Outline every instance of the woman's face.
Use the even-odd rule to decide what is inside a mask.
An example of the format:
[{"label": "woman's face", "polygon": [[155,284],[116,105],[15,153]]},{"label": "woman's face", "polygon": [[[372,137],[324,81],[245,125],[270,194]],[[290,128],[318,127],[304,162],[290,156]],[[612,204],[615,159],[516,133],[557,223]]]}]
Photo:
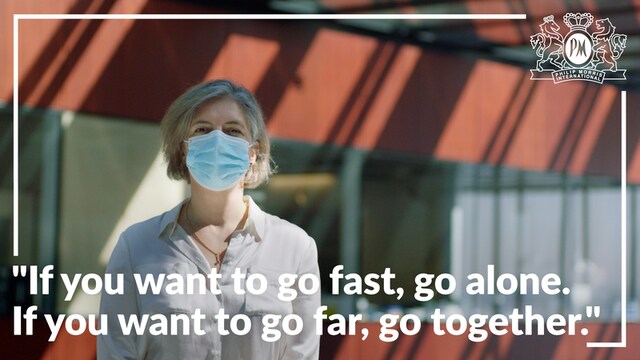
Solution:
[{"label": "woman's face", "polygon": [[208,101],[203,104],[194,115],[192,124],[189,130],[187,138],[206,134],[214,130],[219,130],[228,135],[242,138],[251,144],[253,141],[248,127],[248,123],[244,113],[239,106],[236,101],[230,98],[222,98]]},{"label": "woman's face", "polygon": [[[242,138],[249,143],[254,143],[248,126],[248,122],[244,113],[239,106],[236,101],[230,98],[220,98],[211,100],[206,102],[198,109],[194,115],[192,123],[186,138],[203,135],[215,130],[219,130],[228,135]],[[254,164],[257,158],[256,146],[251,146],[249,153],[250,167]],[[183,157],[186,163],[186,154],[188,150],[188,145],[185,141],[183,149]]]}]

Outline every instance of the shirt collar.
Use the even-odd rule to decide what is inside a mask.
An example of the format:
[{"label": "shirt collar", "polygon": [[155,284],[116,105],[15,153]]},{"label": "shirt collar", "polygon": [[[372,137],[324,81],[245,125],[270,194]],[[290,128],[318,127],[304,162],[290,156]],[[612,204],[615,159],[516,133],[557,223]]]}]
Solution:
[{"label": "shirt collar", "polygon": [[[249,231],[257,235],[256,241],[261,241],[264,237],[264,233],[266,217],[265,213],[257,205],[250,196],[246,195],[242,198],[248,203],[249,211],[248,216],[243,229],[240,231]],[[165,235],[171,237],[174,233],[178,224],[178,219],[182,206],[190,200],[187,198],[170,210],[164,213],[161,219],[158,236],[161,237]]]}]

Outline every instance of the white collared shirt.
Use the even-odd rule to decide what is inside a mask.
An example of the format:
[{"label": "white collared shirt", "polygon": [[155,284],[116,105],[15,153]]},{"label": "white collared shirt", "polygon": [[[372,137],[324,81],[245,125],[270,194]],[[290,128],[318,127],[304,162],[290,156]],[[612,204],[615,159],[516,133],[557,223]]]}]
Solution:
[{"label": "white collared shirt", "polygon": [[[106,270],[107,274],[124,274],[124,295],[102,295],[100,313],[108,315],[108,335],[98,336],[97,348],[98,359],[317,359],[319,352],[319,336],[316,331],[313,315],[320,304],[320,292],[305,296],[300,293],[294,301],[282,301],[278,299],[278,277],[283,273],[302,275],[313,274],[319,279],[316,244],[302,229],[284,220],[262,211],[248,196],[249,212],[244,228],[233,232],[219,272],[222,276],[218,283],[221,294],[169,295],[164,288],[159,294],[140,294],[134,280],[134,273],[142,277],[149,274],[157,278],[159,274],[180,274],[185,280],[188,274],[211,274],[211,268],[196,244],[177,222],[182,203],[158,216],[132,226],[123,232],[112,254]],[[206,335],[193,335],[193,322],[189,335],[182,335],[182,326],[178,330],[179,335],[153,335],[149,333],[124,335],[117,317],[120,313],[126,317],[132,314],[164,314],[168,320],[172,314],[194,314],[197,308],[205,316],[200,326]],[[273,343],[262,340],[262,317],[267,314],[284,315],[297,313],[303,320],[303,331],[298,335],[290,336],[282,332],[282,337]],[[249,292],[239,296],[234,290],[231,275],[237,268],[244,274],[259,273],[267,278],[268,284],[266,292],[255,296]],[[251,331],[245,335],[220,335],[214,317],[221,308],[227,315],[246,314],[251,320]],[[225,320],[226,330],[230,329],[229,320]],[[155,323],[149,319],[148,325]]]}]

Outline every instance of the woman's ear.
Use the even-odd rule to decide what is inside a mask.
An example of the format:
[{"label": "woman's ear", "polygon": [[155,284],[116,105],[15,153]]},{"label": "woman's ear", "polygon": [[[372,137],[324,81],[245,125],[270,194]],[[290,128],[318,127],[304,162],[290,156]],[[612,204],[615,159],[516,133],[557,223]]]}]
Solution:
[{"label": "woman's ear", "polygon": [[187,167],[187,159],[188,145],[185,141],[180,144],[179,154],[180,158],[180,168],[183,169],[184,173],[184,178],[190,185],[190,182],[191,184],[189,171]]},{"label": "woman's ear", "polygon": [[249,158],[250,166],[252,166],[256,163],[258,154],[257,146],[258,148],[259,144],[257,141],[250,149]]}]

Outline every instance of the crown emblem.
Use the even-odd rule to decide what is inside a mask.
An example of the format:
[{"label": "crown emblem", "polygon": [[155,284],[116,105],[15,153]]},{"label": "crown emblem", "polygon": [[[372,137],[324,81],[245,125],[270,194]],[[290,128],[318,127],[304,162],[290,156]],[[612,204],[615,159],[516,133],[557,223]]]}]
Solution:
[{"label": "crown emblem", "polygon": [[571,31],[578,30],[582,30],[586,31],[587,29],[593,22],[594,17],[589,13],[566,13],[563,18],[564,23],[569,27]]}]

